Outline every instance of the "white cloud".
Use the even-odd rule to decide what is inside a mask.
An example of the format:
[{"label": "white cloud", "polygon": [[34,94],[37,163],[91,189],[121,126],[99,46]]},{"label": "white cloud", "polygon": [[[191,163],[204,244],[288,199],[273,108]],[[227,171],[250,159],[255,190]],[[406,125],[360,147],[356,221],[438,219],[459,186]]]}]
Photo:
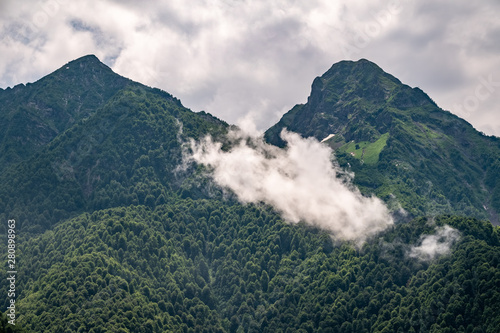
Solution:
[{"label": "white cloud", "polygon": [[344,177],[339,177],[340,170],[332,165],[332,152],[329,147],[312,138],[304,139],[297,134],[284,131],[281,136],[288,144],[285,150],[265,143],[262,138],[252,138],[241,132],[233,132],[229,134],[234,146],[228,151],[221,150],[221,143],[213,142],[210,136],[198,143],[192,142],[191,147],[193,151],[192,159],[213,169],[213,178],[217,184],[234,192],[243,203],[263,202],[273,206],[287,220],[294,223],[301,221],[326,229],[339,239],[361,241],[393,224],[393,221],[386,207],[381,200],[375,197],[365,197]]},{"label": "white cloud", "polygon": [[409,254],[410,257],[418,258],[421,260],[431,260],[439,256],[448,254],[452,245],[459,239],[460,234],[457,230],[447,225],[438,228],[435,234],[431,235],[422,235],[419,242],[421,244],[411,248]]},{"label": "white cloud", "polygon": [[[295,104],[305,102],[314,77],[322,74],[334,63],[346,58],[368,58],[407,84],[421,87],[443,108],[456,112],[454,107],[474,92],[479,78],[492,74],[500,79],[499,37],[500,23],[497,19],[500,9],[500,4],[493,0],[476,3],[463,0],[439,2],[406,0],[384,1],[339,1],[319,0],[303,2],[284,0],[270,2],[262,0],[160,1],[138,1],[91,0],[83,2],[73,2],[66,0],[3,0],[0,4],[0,88],[35,80],[62,66],[65,62],[93,52],[120,74],[163,89],[173,94],[194,110],[205,110],[231,123],[235,123],[251,111],[260,130],[267,128]],[[500,121],[497,115],[497,107],[500,103],[500,95],[496,91],[466,115],[460,115],[487,132],[500,134]]]}]

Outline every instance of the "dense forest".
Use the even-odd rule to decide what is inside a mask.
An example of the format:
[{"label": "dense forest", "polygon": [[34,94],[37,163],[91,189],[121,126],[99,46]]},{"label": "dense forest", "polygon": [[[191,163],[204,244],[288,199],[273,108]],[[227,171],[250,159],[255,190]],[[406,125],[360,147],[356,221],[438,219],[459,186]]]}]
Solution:
[{"label": "dense forest", "polygon": [[[495,332],[500,324],[498,305],[500,298],[500,247],[498,230],[489,223],[472,219],[444,216],[433,220],[422,218],[395,227],[358,248],[352,244],[333,241],[327,233],[303,224],[293,225],[286,223],[268,207],[244,206],[217,201],[186,199],[152,209],[145,206],[132,206],[83,214],[23,243],[19,256],[24,259],[20,267],[21,295],[18,307],[20,323],[31,331],[114,332],[210,331],[231,332],[412,332]],[[429,261],[409,256],[410,248],[419,244],[421,235],[435,233],[436,226],[448,225],[460,230],[460,239],[451,247],[451,254]]]},{"label": "dense forest", "polygon": [[[12,101],[0,107],[0,117],[6,130],[13,131],[29,123],[32,136],[0,136],[3,163],[0,178],[0,220],[17,220],[16,326],[8,325],[5,313],[9,298],[1,298],[0,332],[418,332],[497,332],[500,325],[500,228],[483,217],[494,216],[496,206],[481,209],[485,193],[474,194],[476,187],[487,186],[494,201],[498,185],[498,138],[485,137],[467,128],[465,137],[456,136],[461,120],[441,130],[442,123],[424,113],[425,109],[445,122],[449,117],[436,113],[435,104],[419,90],[416,98],[394,78],[382,75],[385,86],[396,91],[391,106],[402,108],[385,118],[386,129],[370,126],[370,117],[351,105],[351,116],[359,120],[355,126],[324,142],[336,152],[336,164],[356,174],[354,179],[365,195],[374,193],[387,202],[396,223],[362,242],[340,240],[326,230],[305,222],[290,223],[273,206],[263,203],[242,204],[237,195],[219,187],[211,178],[210,168],[194,163],[185,163],[190,140],[198,140],[208,134],[222,142],[222,150],[230,151],[232,143],[225,138],[231,126],[205,112],[191,112],[170,94],[118,76],[91,55],[62,66],[60,70],[35,83],[0,92],[0,98]],[[299,124],[318,131],[301,133],[304,137],[317,135],[320,140],[333,129],[317,118],[329,104],[310,97],[320,108],[308,115],[318,123],[309,124],[301,110],[310,106],[297,106],[276,126]],[[436,147],[461,147],[459,151],[440,156],[437,163],[429,149]],[[404,142],[423,138],[415,128],[427,130],[425,150],[421,140],[409,149]],[[472,163],[465,140],[484,158]],[[415,121],[409,121],[402,109],[414,103],[420,104],[412,113]],[[362,61],[357,75],[375,70]],[[361,89],[374,108],[373,85],[373,91]],[[3,244],[8,244],[5,222],[0,229]],[[0,289],[8,290],[4,269]],[[465,186],[459,186],[469,170],[471,177]],[[323,83],[323,91],[341,93],[334,89]],[[275,127],[265,135],[272,142]],[[451,171],[439,173],[460,160]],[[313,89],[322,85],[316,79]],[[480,181],[472,178],[481,173]],[[328,77],[341,74],[329,72]]]}]

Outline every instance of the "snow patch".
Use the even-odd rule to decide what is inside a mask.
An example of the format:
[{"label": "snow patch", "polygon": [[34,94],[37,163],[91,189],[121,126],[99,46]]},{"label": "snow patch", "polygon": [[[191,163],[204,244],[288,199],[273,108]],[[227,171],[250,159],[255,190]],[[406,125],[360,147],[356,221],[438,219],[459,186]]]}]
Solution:
[{"label": "snow patch", "polygon": [[321,141],[321,142],[325,142],[330,139],[334,137],[336,135],[334,134],[330,134],[322,140]]}]

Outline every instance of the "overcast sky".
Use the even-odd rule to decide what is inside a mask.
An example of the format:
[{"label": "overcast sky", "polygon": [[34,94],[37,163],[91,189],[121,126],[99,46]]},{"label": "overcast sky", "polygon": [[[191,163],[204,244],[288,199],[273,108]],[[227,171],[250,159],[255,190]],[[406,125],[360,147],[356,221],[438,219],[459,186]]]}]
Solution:
[{"label": "overcast sky", "polygon": [[168,91],[194,111],[205,110],[230,123],[253,120],[259,129],[266,129],[296,104],[306,102],[312,81],[340,60],[365,58],[372,61],[410,86],[421,88],[443,108],[451,111],[466,119],[483,132],[500,136],[500,1],[461,1],[402,0],[396,1],[310,0],[306,1],[288,0],[193,0],[136,1],[100,0],[77,1],[61,0],[0,0],[0,88],[35,81],[74,59],[87,54],[94,54],[119,74],[140,82]]}]

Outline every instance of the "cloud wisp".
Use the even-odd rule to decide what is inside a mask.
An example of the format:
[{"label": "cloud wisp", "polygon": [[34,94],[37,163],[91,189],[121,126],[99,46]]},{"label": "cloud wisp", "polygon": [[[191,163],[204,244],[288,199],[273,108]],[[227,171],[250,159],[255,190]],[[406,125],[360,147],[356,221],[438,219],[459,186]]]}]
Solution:
[{"label": "cloud wisp", "polygon": [[449,254],[451,247],[459,238],[459,231],[447,225],[444,226],[438,228],[435,234],[431,235],[422,235],[419,241],[420,245],[412,247],[410,250],[409,255],[411,257],[426,261],[434,259],[439,256]]},{"label": "cloud wisp", "polygon": [[335,238],[361,243],[368,237],[377,233],[392,225],[393,221],[387,208],[381,200],[375,197],[365,197],[350,182],[351,178],[343,176],[341,170],[332,163],[332,150],[313,138],[305,139],[295,133],[284,131],[280,134],[287,143],[287,148],[283,149],[265,143],[262,138],[249,137],[241,132],[231,132],[229,136],[233,146],[227,151],[221,150],[222,144],[207,137],[199,142],[191,142],[192,155],[191,159],[212,169],[211,176],[220,187],[231,189],[242,203],[257,203],[261,202],[271,205],[288,221],[294,223],[302,221],[330,231]]}]

